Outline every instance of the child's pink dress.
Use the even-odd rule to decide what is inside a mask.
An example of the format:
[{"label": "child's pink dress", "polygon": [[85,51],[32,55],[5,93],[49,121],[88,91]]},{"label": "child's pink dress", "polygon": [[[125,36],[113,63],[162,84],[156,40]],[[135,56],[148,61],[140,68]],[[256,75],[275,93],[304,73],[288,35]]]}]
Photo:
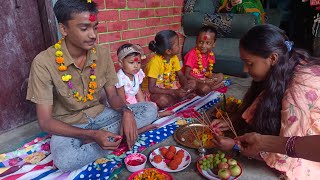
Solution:
[{"label": "child's pink dress", "polygon": [[122,69],[120,69],[117,74],[119,83],[116,84],[116,88],[119,88],[124,87],[126,101],[131,104],[133,104],[137,103],[137,101],[136,96],[139,90],[140,86],[141,82],[142,84],[143,79],[145,76],[144,72],[140,69],[138,73],[134,75],[134,78],[132,82],[127,75],[125,75]]},{"label": "child's pink dress", "polygon": [[[193,48],[185,55],[184,60],[185,61],[184,64],[185,66],[189,66],[191,68],[190,75],[191,75],[196,78],[201,80],[205,79],[205,73],[209,65],[209,52],[206,56],[206,54],[201,54],[202,59],[202,64],[204,71],[201,71],[197,68],[199,68],[198,59],[196,51],[196,48]],[[215,58],[213,54],[212,58],[214,64],[215,62]]]},{"label": "child's pink dress", "polygon": [[[286,91],[282,100],[281,121],[281,128],[279,136],[286,137],[297,136],[320,135],[320,67],[315,66],[310,68],[304,69],[298,67],[291,85]],[[291,158],[286,155],[277,154],[275,153],[261,152],[260,155],[267,165],[280,171],[285,173],[286,179],[299,180],[313,180],[320,179],[320,163],[298,158]],[[250,107],[242,114],[242,118],[249,124],[252,119],[253,113],[261,98],[258,97]]]}]

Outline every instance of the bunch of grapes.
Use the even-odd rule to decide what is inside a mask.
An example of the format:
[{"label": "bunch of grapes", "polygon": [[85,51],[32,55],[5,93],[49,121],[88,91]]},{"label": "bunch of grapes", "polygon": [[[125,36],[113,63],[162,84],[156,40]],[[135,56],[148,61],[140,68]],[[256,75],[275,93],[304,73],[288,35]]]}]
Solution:
[{"label": "bunch of grapes", "polygon": [[225,153],[223,153],[220,151],[218,151],[218,153],[214,155],[212,154],[209,155],[204,157],[204,158],[199,161],[200,167],[202,169],[206,171],[210,169],[217,169],[219,164],[222,162],[226,162],[228,161],[225,157]]}]

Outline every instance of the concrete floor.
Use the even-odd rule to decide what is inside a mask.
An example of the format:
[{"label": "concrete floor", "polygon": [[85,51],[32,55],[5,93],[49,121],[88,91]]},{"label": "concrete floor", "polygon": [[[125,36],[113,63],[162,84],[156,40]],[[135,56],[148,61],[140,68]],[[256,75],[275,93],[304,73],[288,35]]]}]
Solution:
[{"label": "concrete floor", "polygon": [[[37,136],[41,131],[38,126],[37,122],[33,122],[16,129],[0,135],[0,153],[8,152],[22,146],[24,142],[31,140]],[[256,179],[263,180],[267,180],[278,179],[275,173],[262,162],[254,160],[250,160],[242,156],[240,156],[235,158],[242,164],[243,168],[243,173],[240,179],[247,180]],[[195,164],[197,160],[198,156],[197,150],[184,147],[182,147],[190,153],[192,160],[191,164],[187,168],[182,171],[175,173],[170,173],[175,179],[179,180],[181,179],[186,180],[205,179],[198,171]],[[242,98],[245,92],[248,88],[250,86],[251,80],[250,78],[243,78],[231,77],[232,83],[226,96],[234,96],[237,98]],[[159,147],[168,145],[181,146],[175,142],[172,136],[162,142],[153,146],[149,148],[143,152],[146,156],[149,156],[150,152]],[[126,179],[132,174],[125,169],[119,175],[119,179]],[[148,161],[146,167],[153,167]],[[215,150],[207,150],[207,153],[211,153]]]}]

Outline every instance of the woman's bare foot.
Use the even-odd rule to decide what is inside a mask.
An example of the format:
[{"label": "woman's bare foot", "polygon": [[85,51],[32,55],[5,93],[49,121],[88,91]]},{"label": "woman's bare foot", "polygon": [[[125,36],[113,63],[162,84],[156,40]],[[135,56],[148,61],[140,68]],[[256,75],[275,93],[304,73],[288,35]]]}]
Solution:
[{"label": "woman's bare foot", "polygon": [[169,116],[175,113],[172,111],[161,111],[163,112],[159,112],[159,117],[161,118],[162,117]]}]

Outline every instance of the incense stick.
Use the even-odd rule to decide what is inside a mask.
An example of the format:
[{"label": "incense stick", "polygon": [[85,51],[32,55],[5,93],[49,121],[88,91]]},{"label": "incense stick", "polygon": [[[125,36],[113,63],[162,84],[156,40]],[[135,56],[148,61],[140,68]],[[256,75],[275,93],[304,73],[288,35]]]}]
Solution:
[{"label": "incense stick", "polygon": [[226,119],[223,114],[223,113],[220,112],[217,108],[216,106],[215,108],[219,114],[220,114],[222,118],[227,124],[230,129],[237,138],[237,135],[233,126],[232,122],[227,114],[227,117],[229,118]]}]

